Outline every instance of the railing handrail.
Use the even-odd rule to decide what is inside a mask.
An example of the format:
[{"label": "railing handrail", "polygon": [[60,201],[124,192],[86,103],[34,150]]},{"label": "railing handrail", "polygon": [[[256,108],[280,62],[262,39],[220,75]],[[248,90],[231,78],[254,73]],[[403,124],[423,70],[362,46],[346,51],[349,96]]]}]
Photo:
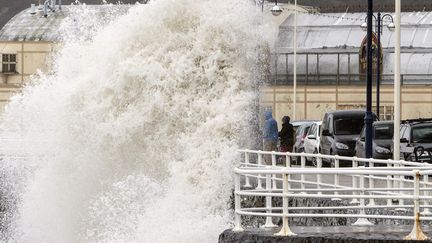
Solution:
[{"label": "railing handrail", "polygon": [[[358,218],[354,225],[372,225],[366,218],[385,219],[408,219],[414,221],[414,229],[406,239],[423,239],[424,235],[421,230],[420,220],[428,220],[432,221],[432,217],[420,216],[420,208],[425,215],[432,215],[430,211],[432,199],[431,190],[432,184],[429,180],[429,175],[432,175],[432,165],[430,164],[400,160],[388,160],[370,159],[332,155],[266,151],[258,151],[243,149],[238,151],[244,154],[245,161],[233,170],[235,178],[235,230],[241,230],[241,215],[266,217],[265,227],[275,227],[272,221],[272,217],[282,217],[282,228],[278,235],[293,235],[288,226],[288,217],[335,217]],[[300,210],[293,206],[288,207],[288,198],[309,198],[351,200],[351,210],[357,209],[358,213],[348,212],[344,214],[336,213],[289,213],[289,210]],[[242,208],[241,197],[249,197],[251,196],[265,197],[265,207]],[[395,208],[412,209],[413,215],[394,215],[382,210]],[[271,202],[273,197],[282,199],[282,207],[274,207]],[[333,161],[332,168],[322,168],[322,159]],[[352,161],[352,167],[339,168],[340,161]],[[344,204],[333,206],[328,206],[326,210],[344,210]],[[313,166],[306,166],[306,158],[314,158],[317,163]],[[303,206],[301,210],[311,211],[316,210],[321,210],[319,206],[313,207]],[[285,165],[277,166],[277,157],[285,160]],[[335,177],[331,182],[322,181],[323,176]],[[301,166],[293,166],[291,161],[295,157]],[[399,199],[398,206],[392,205],[391,199]],[[369,163],[370,167],[358,166],[359,162]],[[366,209],[375,209],[374,215],[367,214]],[[253,154],[257,156],[256,164],[250,159]],[[387,183],[376,188],[375,182]],[[245,177],[243,189],[241,183],[240,177]],[[251,183],[251,179],[257,183],[256,189]],[[384,164],[384,167],[375,167],[376,164]],[[340,181],[341,176],[347,177],[344,181]],[[376,205],[386,201],[386,205]],[[365,205],[365,200],[369,200],[369,204]],[[414,203],[406,204],[406,201]],[[368,185],[364,184],[367,179]],[[282,182],[282,187],[278,187]],[[347,179],[352,178],[351,182]]]},{"label": "railing handrail", "polygon": [[408,161],[400,160],[391,160],[375,159],[371,158],[371,159],[355,157],[348,157],[336,155],[313,154],[303,153],[286,152],[268,151],[241,149],[239,149],[238,152],[248,153],[252,153],[264,155],[268,155],[289,156],[299,156],[314,157],[328,159],[350,160],[354,160],[358,162],[364,162],[369,163],[367,162],[378,163],[386,164],[409,165],[416,165],[423,166],[432,167],[432,164],[428,164],[417,162]]}]

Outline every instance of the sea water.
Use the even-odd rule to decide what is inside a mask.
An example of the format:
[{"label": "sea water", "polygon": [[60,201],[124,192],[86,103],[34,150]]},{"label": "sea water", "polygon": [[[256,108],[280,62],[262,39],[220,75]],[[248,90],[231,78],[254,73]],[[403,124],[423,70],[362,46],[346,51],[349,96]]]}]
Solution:
[{"label": "sea water", "polygon": [[225,229],[231,227],[232,211],[229,204],[233,186],[232,169],[240,157],[236,150],[255,139],[250,128],[256,118],[255,113],[257,98],[256,83],[261,80],[266,66],[265,58],[273,32],[263,19],[259,7],[246,0],[156,0],[144,5],[134,5],[125,13],[117,14],[113,11],[101,19],[84,6],[72,16],[66,19],[62,26],[63,40],[52,58],[52,66],[49,72],[39,72],[20,93],[13,97],[0,121],[2,143],[0,172],[3,213],[1,217],[3,242],[217,242],[218,235]]}]

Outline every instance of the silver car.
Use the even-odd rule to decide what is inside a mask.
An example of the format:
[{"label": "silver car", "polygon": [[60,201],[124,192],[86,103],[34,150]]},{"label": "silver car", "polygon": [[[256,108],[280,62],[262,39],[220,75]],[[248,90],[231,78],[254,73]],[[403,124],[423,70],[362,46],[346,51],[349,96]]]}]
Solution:
[{"label": "silver car", "polygon": [[309,129],[308,133],[304,140],[304,149],[305,153],[315,154],[319,153],[320,135],[321,126],[322,122],[320,121],[318,122],[314,122]]}]

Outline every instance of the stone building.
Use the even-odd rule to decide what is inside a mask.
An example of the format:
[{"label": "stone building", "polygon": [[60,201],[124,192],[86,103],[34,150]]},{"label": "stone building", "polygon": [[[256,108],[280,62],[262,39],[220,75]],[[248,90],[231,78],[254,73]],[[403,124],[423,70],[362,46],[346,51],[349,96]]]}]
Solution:
[{"label": "stone building", "polygon": [[11,19],[7,23],[0,31],[0,111],[3,110],[11,95],[18,90],[28,81],[30,76],[37,73],[38,70],[45,72],[50,69],[52,55],[62,42],[62,25],[66,18],[73,17],[76,12],[85,10],[90,11],[99,16],[104,16],[114,11],[125,12],[130,8],[130,5],[78,5],[58,6],[53,7],[54,11],[49,11],[47,17],[44,17],[43,5],[35,8],[28,8],[22,11]]}]

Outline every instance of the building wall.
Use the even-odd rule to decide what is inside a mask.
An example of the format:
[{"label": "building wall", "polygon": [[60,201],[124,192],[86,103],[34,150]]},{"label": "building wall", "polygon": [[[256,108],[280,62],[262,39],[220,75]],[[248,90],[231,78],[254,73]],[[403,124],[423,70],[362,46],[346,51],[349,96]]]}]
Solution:
[{"label": "building wall", "polygon": [[[326,86],[297,86],[296,120],[311,119],[321,120],[326,111],[339,109],[350,109],[359,108],[364,109],[366,101],[366,87],[361,85],[341,86],[330,85]],[[428,118],[432,117],[432,86],[420,85],[412,85],[408,86],[402,86],[401,103],[401,119],[418,118]],[[270,86],[262,87],[260,93],[260,104],[263,109],[271,109],[277,121],[281,121],[281,118],[286,115],[293,117],[293,90],[292,86],[284,86]],[[393,119],[393,85],[382,85],[380,95],[380,109],[381,119],[389,120]],[[373,96],[373,105],[375,111],[376,93],[374,89]]]},{"label": "building wall", "polygon": [[3,111],[5,105],[13,94],[15,92],[19,91],[23,84],[29,80],[30,75],[37,73],[37,70],[47,71],[49,69],[50,57],[55,47],[54,43],[46,42],[0,42],[0,63],[1,61],[1,54],[16,54],[17,62],[17,73],[13,74],[2,74],[2,67],[0,64],[0,111]]}]

